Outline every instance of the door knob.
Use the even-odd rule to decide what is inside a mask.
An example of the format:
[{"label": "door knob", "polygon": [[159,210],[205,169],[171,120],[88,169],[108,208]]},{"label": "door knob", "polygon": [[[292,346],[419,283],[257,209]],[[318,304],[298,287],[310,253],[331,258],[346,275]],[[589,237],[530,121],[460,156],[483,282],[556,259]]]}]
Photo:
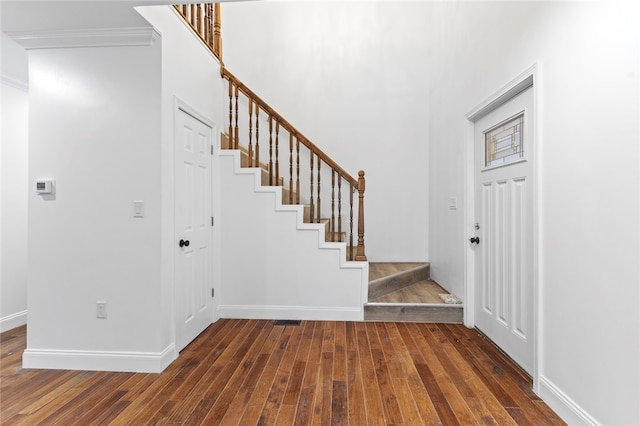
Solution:
[{"label": "door knob", "polygon": [[479,237],[471,237],[469,241],[473,244],[479,244],[480,240]]},{"label": "door knob", "polygon": [[188,247],[190,244],[189,240],[182,240],[182,238],[179,242],[179,246],[182,247]]}]

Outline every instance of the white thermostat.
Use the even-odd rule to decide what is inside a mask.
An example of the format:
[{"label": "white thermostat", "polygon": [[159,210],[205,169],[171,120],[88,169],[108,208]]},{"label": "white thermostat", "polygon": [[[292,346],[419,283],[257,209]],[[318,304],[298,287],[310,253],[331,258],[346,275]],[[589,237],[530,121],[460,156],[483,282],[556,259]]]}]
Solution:
[{"label": "white thermostat", "polygon": [[49,194],[53,193],[54,181],[51,179],[38,179],[36,182],[36,193],[39,194]]}]

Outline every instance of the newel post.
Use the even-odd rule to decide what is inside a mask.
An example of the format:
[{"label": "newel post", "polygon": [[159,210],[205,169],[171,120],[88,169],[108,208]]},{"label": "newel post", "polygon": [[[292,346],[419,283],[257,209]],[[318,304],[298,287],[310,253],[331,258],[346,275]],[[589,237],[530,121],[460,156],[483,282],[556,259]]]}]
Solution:
[{"label": "newel post", "polygon": [[358,191],[359,195],[358,212],[358,244],[357,244],[355,260],[358,261],[366,261],[367,259],[365,254],[364,235],[364,203],[365,181],[365,177],[364,179],[365,172],[361,170],[358,174]]}]

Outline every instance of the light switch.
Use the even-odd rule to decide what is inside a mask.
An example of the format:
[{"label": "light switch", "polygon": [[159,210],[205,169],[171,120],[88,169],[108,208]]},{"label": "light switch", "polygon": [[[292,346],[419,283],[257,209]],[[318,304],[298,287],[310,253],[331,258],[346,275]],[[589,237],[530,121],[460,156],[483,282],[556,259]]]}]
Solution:
[{"label": "light switch", "polygon": [[455,197],[450,197],[449,200],[449,209],[452,210],[456,210],[457,208],[457,198]]},{"label": "light switch", "polygon": [[136,218],[143,218],[144,216],[144,201],[134,201],[133,204],[133,212],[134,210],[133,217]]}]

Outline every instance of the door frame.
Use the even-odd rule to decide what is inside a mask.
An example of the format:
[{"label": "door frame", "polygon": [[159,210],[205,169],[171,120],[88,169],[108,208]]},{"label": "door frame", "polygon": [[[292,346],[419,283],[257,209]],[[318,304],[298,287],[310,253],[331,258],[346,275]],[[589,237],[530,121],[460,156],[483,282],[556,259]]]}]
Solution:
[{"label": "door frame", "polygon": [[542,146],[541,69],[540,61],[536,63],[474,107],[464,116],[464,197],[465,201],[464,220],[465,231],[464,270],[465,295],[464,324],[469,328],[475,327],[475,288],[476,284],[475,258],[476,252],[466,240],[474,235],[473,225],[475,216],[475,206],[474,155],[475,145],[474,122],[515,97],[529,87],[533,89],[533,112],[534,116],[533,139],[529,145],[534,147],[531,151],[533,162],[532,174],[533,202],[532,209],[533,243],[532,261],[533,311],[533,391],[539,394],[539,379],[542,361],[540,339],[540,332],[542,331],[541,292],[540,278],[542,269],[541,258],[541,235],[542,227],[540,211],[541,207],[540,196]]},{"label": "door frame", "polygon": [[[175,276],[176,265],[175,254],[175,236],[176,232],[175,199],[176,184],[175,177],[175,164],[176,128],[178,121],[178,114],[185,113],[211,128],[211,143],[213,147],[213,152],[217,152],[219,145],[219,134],[215,121],[211,119],[189,104],[177,96],[173,96],[171,151],[171,247],[171,309],[172,313],[171,330],[172,342],[175,348],[177,341],[177,333],[176,320],[177,312],[176,305],[177,301],[176,294],[177,290]],[[219,294],[218,281],[216,273],[216,267],[215,254],[218,248],[215,228],[211,227],[210,231],[211,235],[211,246],[212,250],[211,263],[212,272],[211,277],[212,281],[212,286],[215,290],[216,296]],[[215,170],[214,155],[210,155],[211,179],[211,211],[215,218]],[[211,323],[214,323],[218,318],[218,314],[217,301],[220,297],[215,297],[212,302],[213,304],[213,311]]]}]

